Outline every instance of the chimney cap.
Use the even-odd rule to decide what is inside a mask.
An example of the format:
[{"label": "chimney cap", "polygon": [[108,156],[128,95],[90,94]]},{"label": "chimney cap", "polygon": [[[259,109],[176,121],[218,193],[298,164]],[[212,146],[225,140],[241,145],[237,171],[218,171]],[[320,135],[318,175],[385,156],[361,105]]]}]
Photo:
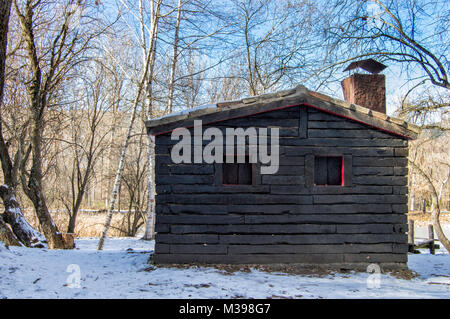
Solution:
[{"label": "chimney cap", "polygon": [[371,59],[367,59],[353,62],[343,71],[349,71],[357,68],[361,68],[373,74],[376,74],[384,70],[387,66],[375,60],[370,58]]}]

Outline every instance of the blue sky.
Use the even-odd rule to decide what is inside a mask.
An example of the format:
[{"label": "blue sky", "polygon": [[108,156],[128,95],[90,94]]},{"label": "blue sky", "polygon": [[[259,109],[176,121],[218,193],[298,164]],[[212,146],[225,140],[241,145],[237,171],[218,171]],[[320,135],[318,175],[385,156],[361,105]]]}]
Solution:
[{"label": "blue sky", "polygon": [[[403,64],[389,61],[384,63],[389,67],[383,72],[386,76],[387,100],[387,113],[392,115],[399,104],[403,95],[420,80],[413,80],[422,76],[425,74],[419,67],[410,66],[407,71]],[[423,14],[422,18],[419,22],[419,27],[417,33],[418,37],[427,44],[429,34],[433,33],[436,27],[436,20],[434,16]],[[221,54],[222,50],[226,50],[226,47],[222,47],[224,43],[219,43],[210,51],[203,52],[202,60],[206,64],[215,64],[218,60],[217,56]],[[170,41],[171,31],[166,34],[161,36],[162,40],[159,45],[160,55],[168,63],[171,53]],[[329,83],[327,89],[319,90],[325,93],[341,99],[343,96],[339,81]],[[128,14],[122,18],[122,22],[126,22],[133,28],[132,32],[139,32],[138,23],[135,16]],[[433,14],[440,14],[447,13],[449,1],[442,1],[437,1],[438,5],[432,9]],[[224,9],[223,14],[226,10],[230,1],[216,0],[212,0],[213,5],[221,6]],[[113,17],[117,7],[111,1],[106,5],[109,6],[108,12]],[[296,81],[299,84],[314,85],[314,81],[312,84],[305,83],[302,77],[308,76],[300,72],[299,77]],[[210,21],[205,20],[202,25],[203,28],[209,30],[213,28]],[[343,78],[347,76],[346,72],[340,73],[338,69],[335,74],[335,79]],[[227,63],[241,63],[233,60],[232,62],[227,62],[216,70],[221,70],[226,71],[227,67]],[[328,10],[327,2],[321,0],[324,10]],[[182,34],[187,37],[189,31],[183,29]],[[321,52],[317,52],[317,59],[321,59]],[[117,0],[117,5],[127,1]],[[446,9],[436,13],[437,8]],[[407,3],[406,0],[400,0],[402,4]],[[129,2],[137,7],[137,2]],[[441,40],[449,42],[445,36]],[[443,34],[448,34],[444,27]],[[256,36],[263,31],[256,31]],[[183,24],[182,28],[185,28],[187,23]],[[404,23],[409,24],[410,20]],[[342,65],[343,70],[346,65]],[[232,37],[237,35],[233,33]],[[315,89],[313,86],[309,89]],[[280,88],[274,88],[275,91]],[[173,0],[173,4],[177,3]],[[265,29],[263,24],[262,29]]]}]

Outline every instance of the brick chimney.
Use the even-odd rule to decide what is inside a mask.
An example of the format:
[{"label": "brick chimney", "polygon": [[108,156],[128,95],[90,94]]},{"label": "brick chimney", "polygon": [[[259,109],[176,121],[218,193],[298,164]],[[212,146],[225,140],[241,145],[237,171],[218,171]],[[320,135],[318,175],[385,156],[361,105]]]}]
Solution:
[{"label": "brick chimney", "polygon": [[368,59],[351,63],[344,71],[349,71],[360,68],[369,72],[369,74],[354,73],[341,82],[345,100],[350,103],[354,103],[381,113],[386,113],[386,98],[385,75],[378,73],[386,68],[384,65],[372,59]]}]

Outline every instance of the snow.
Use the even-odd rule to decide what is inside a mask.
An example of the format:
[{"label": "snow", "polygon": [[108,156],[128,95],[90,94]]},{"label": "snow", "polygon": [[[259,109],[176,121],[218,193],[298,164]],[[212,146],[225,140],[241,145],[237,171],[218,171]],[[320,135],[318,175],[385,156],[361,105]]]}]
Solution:
[{"label": "snow", "polygon": [[14,207],[16,208],[9,208],[9,210],[15,217],[14,216],[15,221],[19,223],[21,225],[21,229],[30,235],[32,242],[37,241],[36,245],[37,244],[41,244],[46,240],[44,236],[30,225],[23,215],[19,207]]},{"label": "snow", "polygon": [[316,275],[296,275],[284,273],[270,273],[257,270],[230,272],[209,267],[173,268],[149,265],[147,261],[154,247],[154,241],[145,241],[135,238],[107,238],[103,252],[96,250],[98,238],[81,238],[76,240],[77,250],[54,250],[18,247],[6,248],[0,244],[0,298],[450,298],[450,256],[441,249],[434,255],[427,254],[409,255],[409,268],[420,275],[410,280],[400,279],[389,274],[351,273],[334,273],[320,276]]},{"label": "snow", "polygon": [[[414,232],[415,242],[418,243],[428,239],[428,226],[422,225],[418,226],[414,226]],[[443,231],[447,238],[450,238],[450,224],[446,223],[441,225]],[[436,231],[433,238],[437,239]]]}]

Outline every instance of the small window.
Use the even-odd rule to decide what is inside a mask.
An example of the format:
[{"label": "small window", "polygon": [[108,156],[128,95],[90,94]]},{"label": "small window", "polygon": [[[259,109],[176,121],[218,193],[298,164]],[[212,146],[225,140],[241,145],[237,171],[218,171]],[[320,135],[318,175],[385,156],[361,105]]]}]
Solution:
[{"label": "small window", "polygon": [[314,181],[315,185],[344,185],[343,172],[343,156],[335,157],[315,156],[314,175]]},{"label": "small window", "polygon": [[252,185],[252,165],[249,161],[249,157],[247,155],[244,163],[237,163],[237,157],[234,158],[234,163],[226,163],[226,159],[224,157],[224,161],[222,165],[222,174],[223,178],[222,185]]}]

